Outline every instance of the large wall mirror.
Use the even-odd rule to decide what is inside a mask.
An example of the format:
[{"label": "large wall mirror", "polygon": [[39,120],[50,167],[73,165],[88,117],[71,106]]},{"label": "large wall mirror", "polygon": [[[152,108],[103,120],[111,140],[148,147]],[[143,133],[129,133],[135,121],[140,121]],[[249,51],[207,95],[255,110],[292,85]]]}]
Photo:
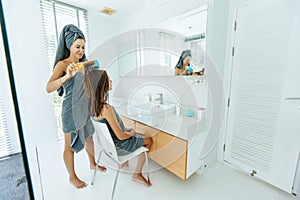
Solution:
[{"label": "large wall mirror", "polygon": [[[175,67],[179,60],[182,52],[189,49],[191,53],[191,61],[189,66],[192,68],[193,72],[199,72],[192,75],[200,75],[200,71],[202,72],[205,67],[206,30],[207,14],[208,5],[206,4],[170,18],[157,24],[154,28],[149,28],[139,29],[123,33],[108,40],[93,51],[91,56],[96,58],[101,54],[102,66],[111,71],[117,76],[121,77],[126,76],[174,76],[175,72]],[[105,47],[109,47],[109,52]]]}]

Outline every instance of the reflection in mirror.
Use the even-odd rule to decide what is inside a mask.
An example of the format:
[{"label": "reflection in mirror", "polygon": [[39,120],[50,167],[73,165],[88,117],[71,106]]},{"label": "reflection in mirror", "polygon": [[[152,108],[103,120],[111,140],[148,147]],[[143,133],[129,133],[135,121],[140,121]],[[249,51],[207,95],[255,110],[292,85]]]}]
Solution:
[{"label": "reflection in mirror", "polygon": [[[195,73],[190,73],[194,75],[203,75],[203,69],[205,65],[206,24],[208,7],[206,3],[205,5],[168,19],[157,25],[158,27],[162,27],[164,28],[141,29],[127,32],[108,40],[101,45],[102,49],[96,48],[89,57],[97,58],[96,55],[101,55],[101,61],[104,68],[112,70],[113,74],[121,77],[130,72],[132,76],[173,76],[175,73],[175,67],[183,50],[191,50],[191,62],[190,66]],[[143,72],[144,66],[149,66],[152,65],[159,65],[161,70],[152,70],[153,74]],[[135,74],[131,73],[135,70]],[[145,70],[148,72],[151,70]]]},{"label": "reflection in mirror", "polygon": [[[115,78],[122,77],[126,75],[135,76],[173,76],[175,73],[175,67],[186,44],[186,36],[166,29],[154,29],[149,28],[145,29],[142,29],[126,32],[115,37],[107,41],[102,45],[94,50],[91,57],[101,60],[101,66],[109,71]],[[191,57],[190,66],[194,72],[200,72],[205,64],[205,51],[197,44],[192,47],[197,54]],[[159,66],[159,68],[148,68],[152,66]],[[101,58],[97,57],[101,54]],[[194,75],[197,73],[190,73]]]},{"label": "reflection in mirror", "polygon": [[[166,29],[175,31],[185,36],[182,50],[179,52],[177,52],[178,56],[175,62],[177,62],[182,51],[187,50],[191,50],[191,63],[190,65],[195,73],[192,75],[204,75],[205,58],[206,40],[206,33],[207,13],[208,5],[206,4],[166,20],[160,23],[157,27],[162,27]],[[175,67],[174,63],[172,66]]]}]

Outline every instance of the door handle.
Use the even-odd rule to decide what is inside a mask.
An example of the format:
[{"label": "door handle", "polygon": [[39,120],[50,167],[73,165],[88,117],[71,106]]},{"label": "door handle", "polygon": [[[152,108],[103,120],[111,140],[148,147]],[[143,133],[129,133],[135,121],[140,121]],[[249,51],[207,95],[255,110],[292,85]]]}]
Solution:
[{"label": "door handle", "polygon": [[286,98],[284,99],[286,100],[300,100],[300,97],[288,97]]}]

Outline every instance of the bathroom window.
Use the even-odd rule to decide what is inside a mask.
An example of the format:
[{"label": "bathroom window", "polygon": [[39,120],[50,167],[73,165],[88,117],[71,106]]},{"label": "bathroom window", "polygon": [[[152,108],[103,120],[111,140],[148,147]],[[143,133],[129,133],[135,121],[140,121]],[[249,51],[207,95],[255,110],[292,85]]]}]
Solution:
[{"label": "bathroom window", "polygon": [[[58,38],[61,31],[64,26],[68,24],[73,24],[77,26],[81,29],[84,34],[86,38],[86,53],[88,58],[89,50],[89,39],[88,22],[87,11],[83,9],[57,1],[49,0],[41,0],[40,3],[43,25],[45,48],[47,49],[48,61],[49,74],[52,73],[56,50]],[[63,134],[62,129],[61,118],[62,100],[55,91],[53,94],[54,98],[53,101],[55,110],[55,114],[57,123],[57,132],[58,140],[63,139]]]},{"label": "bathroom window", "polygon": [[[0,159],[20,152],[21,151],[19,142],[18,138],[18,134],[12,110],[12,99],[7,96],[4,98],[1,92],[0,94]],[[4,92],[9,95],[8,90]],[[3,92],[3,90],[0,91]]]},{"label": "bathroom window", "polygon": [[[7,158],[10,156],[21,152],[20,142],[19,137],[16,119],[11,87],[9,76],[7,61],[7,54],[5,50],[2,30],[0,27],[0,162],[3,158]],[[2,169],[2,175],[0,171],[0,178],[4,173]]]},{"label": "bathroom window", "polygon": [[0,145],[0,151],[1,149],[0,157],[6,156],[11,154],[12,153],[11,142],[9,135],[9,133],[7,130],[7,124],[6,117],[3,117],[7,115],[6,114],[4,110],[3,99],[1,95],[0,98]]}]

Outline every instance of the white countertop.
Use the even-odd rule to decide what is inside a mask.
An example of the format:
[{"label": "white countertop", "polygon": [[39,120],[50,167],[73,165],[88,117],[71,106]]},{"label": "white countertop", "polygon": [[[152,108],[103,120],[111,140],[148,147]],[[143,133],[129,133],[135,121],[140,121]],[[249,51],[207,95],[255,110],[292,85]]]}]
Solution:
[{"label": "white countertop", "polygon": [[175,115],[175,114],[176,113],[167,115],[155,121],[155,119],[152,121],[148,118],[144,116],[130,116],[126,111],[126,106],[122,106],[124,107],[116,108],[119,114],[130,119],[140,122],[149,126],[165,132],[169,134],[180,138],[189,141],[193,139],[196,134],[200,134],[205,128],[205,120],[199,121],[200,120],[196,117],[188,117],[180,115],[180,116]]}]

